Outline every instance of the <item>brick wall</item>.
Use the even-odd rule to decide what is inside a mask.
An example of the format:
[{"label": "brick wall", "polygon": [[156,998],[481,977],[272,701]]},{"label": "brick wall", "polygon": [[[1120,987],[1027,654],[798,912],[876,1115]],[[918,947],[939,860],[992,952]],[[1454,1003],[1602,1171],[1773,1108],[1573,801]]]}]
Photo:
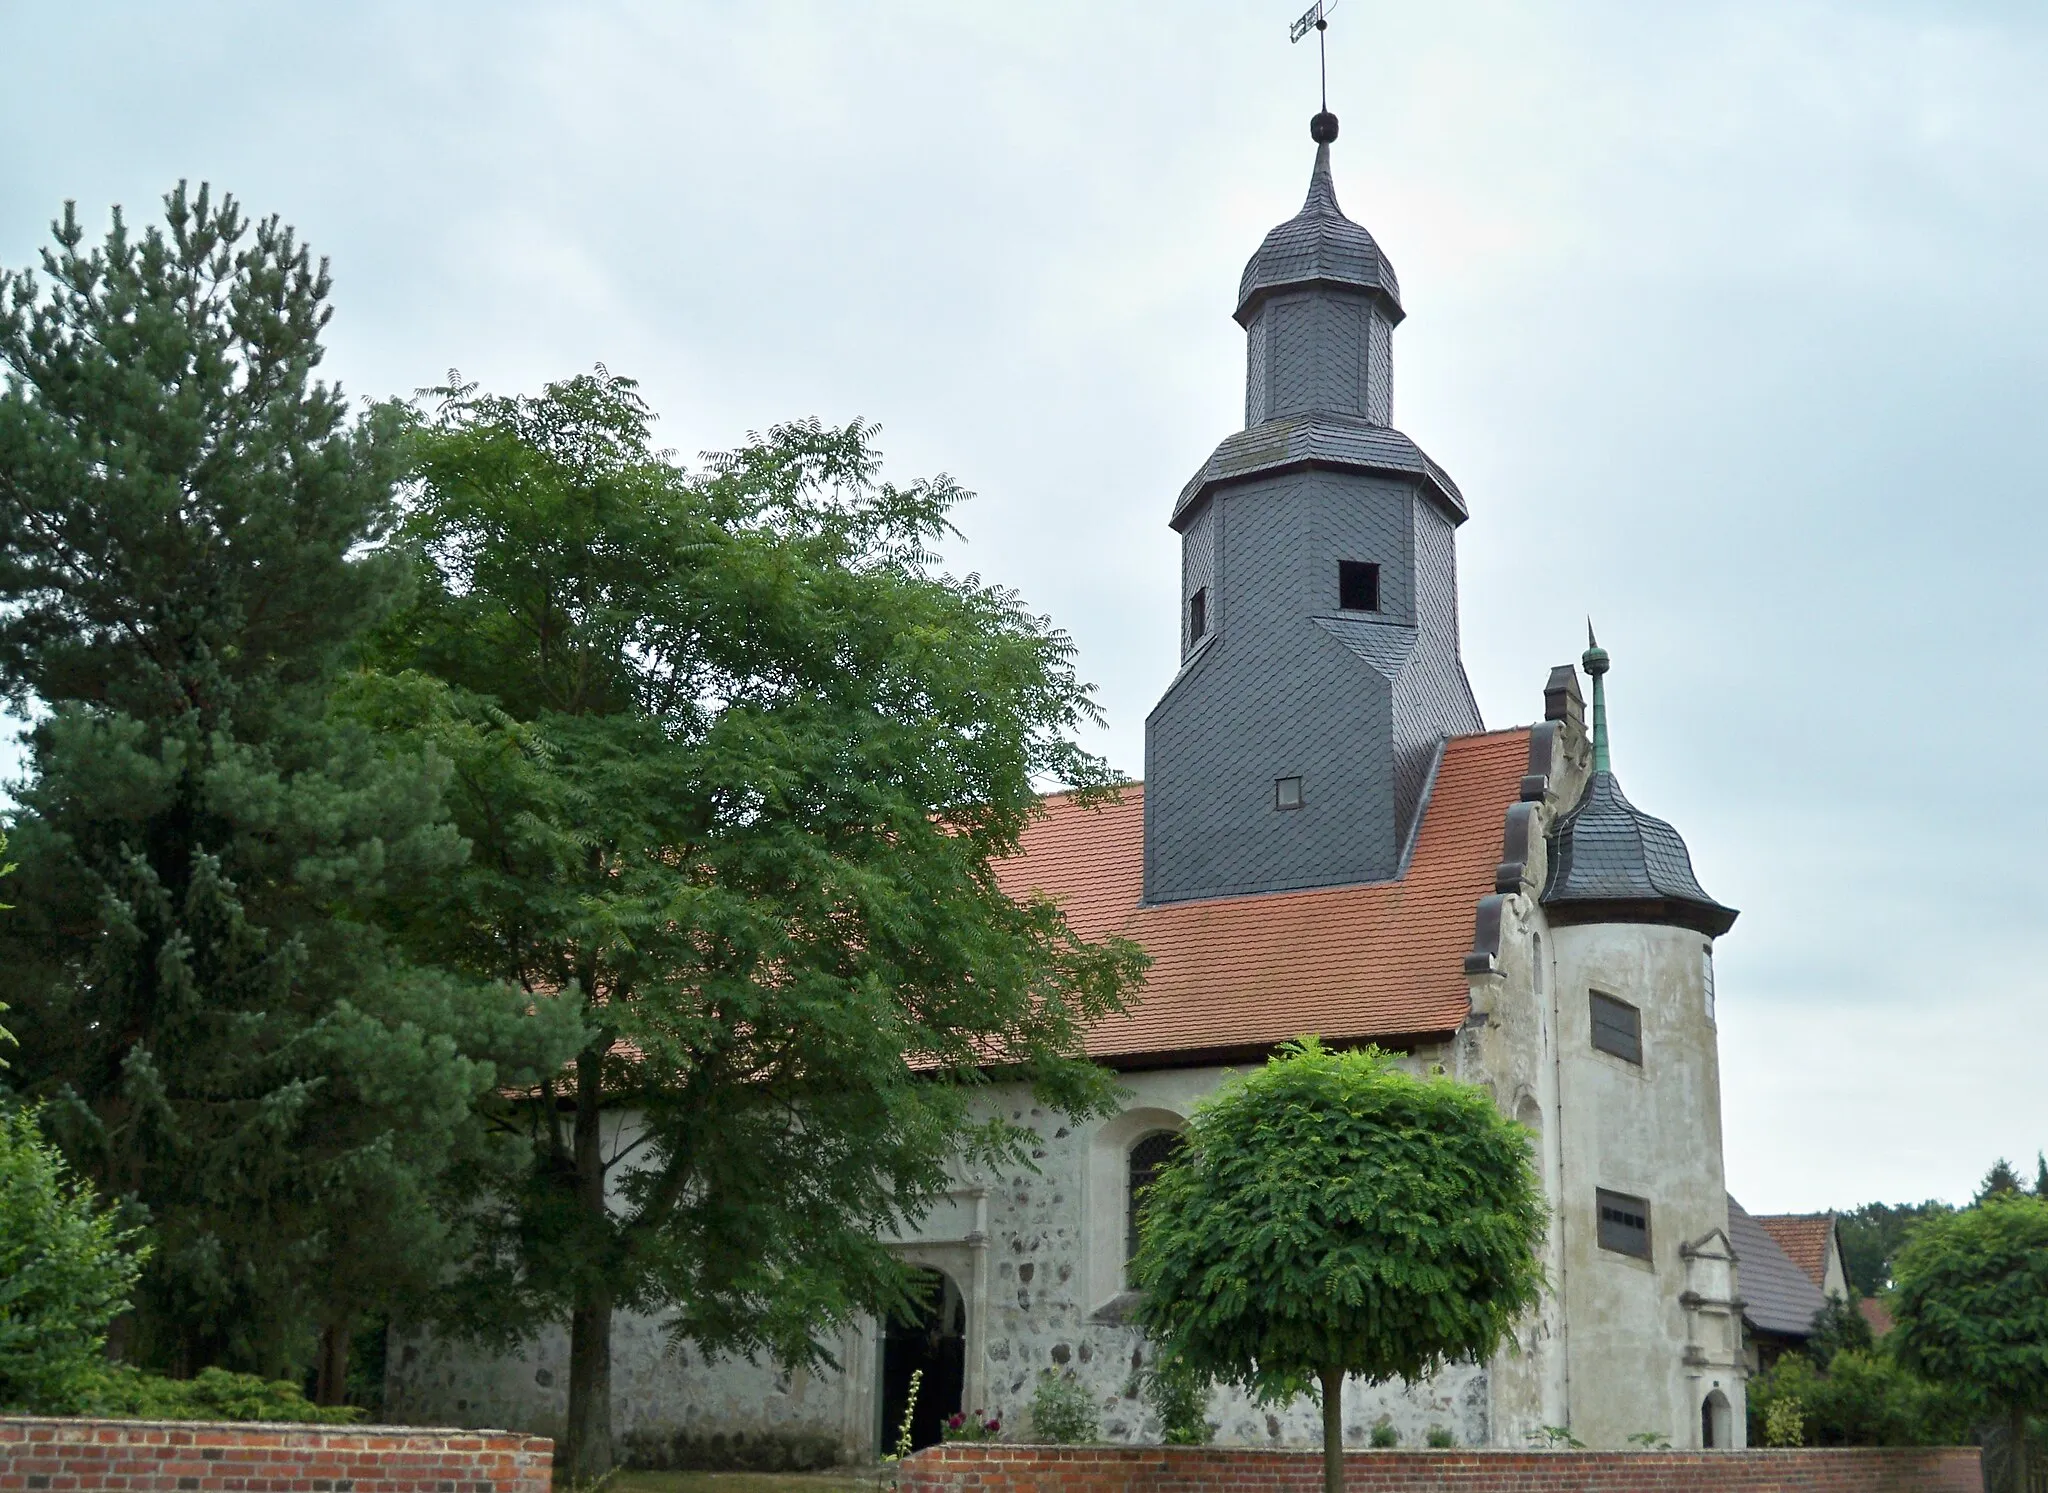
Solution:
[{"label": "brick wall", "polygon": [[175,1422],[0,1417],[0,1490],[193,1490],[198,1493],[540,1493],[550,1490],[552,1441],[505,1432],[397,1427],[330,1427],[278,1424]]},{"label": "brick wall", "polygon": [[[1973,1448],[1614,1452],[1518,1451],[1359,1451],[1346,1459],[1346,1493],[1784,1493],[1982,1493],[1978,1451]],[[955,1443],[922,1451],[902,1464],[898,1493],[1222,1493],[1226,1490],[1254,1490],[1258,1493],[1317,1493],[1321,1486],[1321,1454],[1213,1448],[1044,1447]]]}]

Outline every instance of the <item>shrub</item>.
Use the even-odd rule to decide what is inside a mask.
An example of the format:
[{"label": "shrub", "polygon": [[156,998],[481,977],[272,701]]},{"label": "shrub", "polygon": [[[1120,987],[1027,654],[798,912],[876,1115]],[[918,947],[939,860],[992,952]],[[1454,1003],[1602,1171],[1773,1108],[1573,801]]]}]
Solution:
[{"label": "shrub", "polygon": [[297,1384],[208,1367],[192,1379],[173,1379],[139,1371],[127,1365],[100,1364],[91,1376],[80,1407],[94,1414],[122,1418],[174,1420],[263,1421],[346,1424],[362,1419],[363,1411],[355,1406],[318,1406],[307,1400]]},{"label": "shrub", "polygon": [[1156,1351],[1151,1363],[1139,1372],[1138,1389],[1161,1417],[1163,1441],[1169,1445],[1207,1445],[1213,1440],[1216,1427],[1206,1418],[1213,1379],[1175,1354]]},{"label": "shrub", "polygon": [[1772,1447],[1798,1447],[1804,1444],[1804,1404],[1795,1394],[1782,1394],[1772,1400],[1763,1416],[1764,1428],[1763,1444]]},{"label": "shrub", "polygon": [[108,1213],[99,1210],[91,1187],[72,1176],[58,1152],[40,1137],[35,1110],[0,1106],[0,1407],[62,1413],[79,1408],[102,1364],[107,1325],[125,1308],[140,1266],[141,1253],[130,1249],[136,1231],[122,1231]]},{"label": "shrub", "polygon": [[1787,1401],[1796,1403],[1802,1445],[1814,1446],[1884,1446],[1961,1444],[1974,1440],[1973,1418],[1964,1396],[1931,1384],[1901,1367],[1882,1348],[1871,1352],[1845,1349],[1835,1353],[1825,1372],[1804,1354],[1788,1354],[1750,1382],[1747,1392],[1751,1442],[1755,1444],[1792,1444],[1772,1441],[1772,1416],[1777,1414],[1781,1428],[1790,1425],[1790,1412],[1778,1408]]},{"label": "shrub", "polygon": [[1041,1372],[1034,1390],[1031,1411],[1034,1437],[1041,1441],[1062,1444],[1075,1444],[1093,1441],[1099,1437],[1099,1418],[1092,1397],[1072,1370],[1057,1371],[1047,1368]]},{"label": "shrub", "polygon": [[1369,1438],[1369,1444],[1376,1449],[1390,1449],[1399,1446],[1399,1434],[1390,1422],[1382,1421],[1372,1428]]},{"label": "shrub", "polygon": [[1439,1425],[1433,1425],[1427,1430],[1426,1443],[1430,1448],[1439,1449],[1455,1448],[1458,1444],[1455,1434],[1450,1428]]}]

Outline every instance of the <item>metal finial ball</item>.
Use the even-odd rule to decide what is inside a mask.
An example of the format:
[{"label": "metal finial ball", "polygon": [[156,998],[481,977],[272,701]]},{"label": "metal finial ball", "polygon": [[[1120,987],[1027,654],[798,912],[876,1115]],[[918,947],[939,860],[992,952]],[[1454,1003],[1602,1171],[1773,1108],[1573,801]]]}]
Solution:
[{"label": "metal finial ball", "polygon": [[1325,110],[1319,112],[1312,117],[1310,124],[1311,139],[1318,144],[1328,144],[1337,140],[1339,129],[1339,121],[1334,113]]}]

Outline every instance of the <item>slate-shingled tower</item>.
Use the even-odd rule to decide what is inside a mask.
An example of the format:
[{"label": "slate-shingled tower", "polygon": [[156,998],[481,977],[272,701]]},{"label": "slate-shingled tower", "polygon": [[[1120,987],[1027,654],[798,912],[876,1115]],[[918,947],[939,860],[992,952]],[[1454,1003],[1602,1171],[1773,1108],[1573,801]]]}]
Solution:
[{"label": "slate-shingled tower", "polygon": [[1459,653],[1454,531],[1468,514],[1449,476],[1391,425],[1391,333],[1403,316],[1395,273],[1371,235],[1339,210],[1329,162],[1337,121],[1325,112],[1311,123],[1318,150],[1303,210],[1270,232],[1244,271],[1234,317],[1247,330],[1246,429],[1226,439],[1181,492],[1170,523],[1183,536],[1182,668],[1146,722],[1145,897],[1150,903],[1381,880],[1396,875],[1442,738],[1482,729]]}]

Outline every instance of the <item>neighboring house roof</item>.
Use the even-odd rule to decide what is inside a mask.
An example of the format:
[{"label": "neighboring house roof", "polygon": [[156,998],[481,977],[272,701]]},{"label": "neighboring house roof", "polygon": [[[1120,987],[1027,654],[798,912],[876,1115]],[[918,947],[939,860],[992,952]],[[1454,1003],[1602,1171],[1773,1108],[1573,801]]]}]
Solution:
[{"label": "neighboring house roof", "polygon": [[1882,1337],[1891,1331],[1895,1324],[1887,1308],[1877,1298],[1863,1297],[1857,1300],[1857,1308],[1869,1326],[1874,1337]]},{"label": "neighboring house roof", "polygon": [[1748,1214],[1731,1195],[1728,1199],[1730,1239],[1737,1257],[1738,1284],[1745,1320],[1757,1331],[1785,1337],[1808,1338],[1811,1334],[1814,1317],[1826,1304],[1819,1285],[1797,1265],[1760,1221]]},{"label": "neighboring house roof", "polygon": [[1129,1013],[1100,1023],[1088,1034],[1088,1051],[1097,1058],[1142,1063],[1195,1054],[1258,1050],[1310,1032],[1336,1040],[1409,1038],[1455,1031],[1470,1013],[1463,955],[1471,943],[1475,906],[1493,890],[1506,810],[1517,801],[1528,752],[1529,728],[1449,738],[1405,873],[1396,881],[1143,906],[1143,788],[1127,784],[1115,805],[1085,809],[1063,795],[1047,799],[1047,814],[1024,831],[1022,853],[997,865],[998,877],[1007,893],[1043,892],[1061,904],[1075,933],[1092,940],[1121,933],[1144,945],[1154,961]]},{"label": "neighboring house roof", "polygon": [[1835,1214],[1756,1215],[1755,1220],[1773,1239],[1793,1262],[1820,1288],[1825,1292],[1827,1257],[1835,1226]]}]

